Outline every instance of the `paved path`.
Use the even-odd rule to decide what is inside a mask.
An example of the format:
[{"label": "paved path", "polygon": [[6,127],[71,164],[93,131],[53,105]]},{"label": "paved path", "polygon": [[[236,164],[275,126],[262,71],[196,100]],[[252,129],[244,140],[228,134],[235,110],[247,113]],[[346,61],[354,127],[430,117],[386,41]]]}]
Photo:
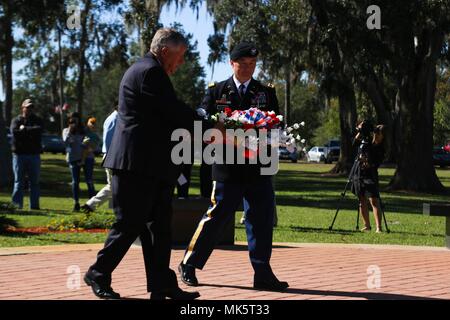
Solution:
[{"label": "paved path", "polygon": [[[275,244],[272,259],[272,266],[279,278],[289,282],[290,288],[282,293],[252,290],[252,273],[245,244],[241,244],[234,247],[223,247],[215,250],[203,271],[198,271],[197,275],[202,286],[198,287],[203,299],[218,299],[222,300],[247,299],[269,300],[282,299],[420,299],[426,298],[450,299],[450,251],[443,248],[429,248],[357,245]],[[83,274],[94,260],[100,245],[61,246],[0,249],[0,299],[97,299],[81,280]],[[139,299],[147,299],[142,253],[139,247],[133,247],[113,275],[113,288],[126,298]],[[174,249],[172,256],[172,266],[175,270],[183,254],[183,249]]]}]

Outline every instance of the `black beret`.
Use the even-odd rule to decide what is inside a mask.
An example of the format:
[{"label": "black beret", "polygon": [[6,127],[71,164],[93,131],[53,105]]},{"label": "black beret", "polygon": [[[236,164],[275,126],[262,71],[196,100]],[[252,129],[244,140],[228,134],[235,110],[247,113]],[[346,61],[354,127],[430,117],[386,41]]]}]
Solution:
[{"label": "black beret", "polygon": [[260,53],[259,52],[255,45],[251,43],[246,42],[242,42],[238,44],[231,50],[230,55],[230,59],[232,60],[236,60],[243,57],[256,57]]}]

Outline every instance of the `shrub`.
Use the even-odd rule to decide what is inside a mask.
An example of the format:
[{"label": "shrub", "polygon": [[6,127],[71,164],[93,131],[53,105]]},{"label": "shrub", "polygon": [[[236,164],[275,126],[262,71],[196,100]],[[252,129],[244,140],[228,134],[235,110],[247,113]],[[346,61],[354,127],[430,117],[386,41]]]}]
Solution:
[{"label": "shrub", "polygon": [[47,226],[49,230],[56,231],[69,231],[91,229],[110,229],[115,220],[115,216],[110,214],[104,213],[94,213],[88,215],[84,214],[80,214],[67,218],[52,220]]}]

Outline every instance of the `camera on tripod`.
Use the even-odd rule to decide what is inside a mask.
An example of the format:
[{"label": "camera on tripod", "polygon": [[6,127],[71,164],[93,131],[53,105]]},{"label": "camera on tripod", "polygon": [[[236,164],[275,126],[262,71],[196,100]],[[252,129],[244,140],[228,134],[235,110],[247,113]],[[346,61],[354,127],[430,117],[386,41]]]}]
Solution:
[{"label": "camera on tripod", "polygon": [[[372,141],[376,134],[379,133],[383,126],[379,126],[375,127],[370,120],[363,120],[356,128],[357,134],[352,142],[354,147],[357,140],[359,142],[358,151],[354,162],[349,174],[348,180],[337,206],[335,215],[328,230],[332,230],[338,214],[341,208],[341,202],[344,198],[350,185],[352,185],[352,192],[359,196],[359,191],[361,191],[361,185],[366,184],[362,187],[373,186],[368,188],[369,191],[373,193],[367,197],[376,197],[379,201],[381,213],[388,234],[390,231],[387,223],[381,198],[377,190],[378,178],[378,174],[377,170],[378,166],[376,160],[374,162],[374,155],[377,156],[374,152],[374,148],[377,148],[377,141]],[[357,212],[357,218],[356,229],[359,230],[359,224],[360,208],[358,205]],[[357,186],[354,193],[353,191],[353,185]]]},{"label": "camera on tripod", "polygon": [[370,142],[370,139],[372,134],[374,130],[374,127],[371,121],[369,120],[364,120],[356,129],[358,134],[357,136],[363,143],[366,142],[366,143]]},{"label": "camera on tripod", "polygon": [[365,120],[359,124],[356,129],[357,133],[355,140],[361,141],[358,152],[357,159],[362,169],[367,169],[369,166],[369,151],[371,144],[371,138],[374,130],[374,126],[370,120]]}]

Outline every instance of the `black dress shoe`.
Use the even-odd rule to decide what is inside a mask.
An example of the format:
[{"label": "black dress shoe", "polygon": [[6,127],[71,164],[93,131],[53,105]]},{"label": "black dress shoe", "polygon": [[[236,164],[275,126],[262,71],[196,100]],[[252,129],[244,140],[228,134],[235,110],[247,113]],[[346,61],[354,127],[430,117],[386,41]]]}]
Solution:
[{"label": "black dress shoe", "polygon": [[112,288],[108,287],[102,286],[93,280],[86,274],[84,278],[85,283],[92,288],[93,293],[98,297],[102,299],[120,299],[120,294],[114,292]]},{"label": "black dress shoe", "polygon": [[80,204],[79,203],[75,203],[74,207],[73,208],[73,212],[79,212],[80,210]]},{"label": "black dress shoe", "polygon": [[85,204],[79,208],[86,214],[88,214],[94,212],[94,211],[89,205]]},{"label": "black dress shoe", "polygon": [[190,292],[184,291],[180,288],[176,288],[165,291],[161,291],[153,292],[152,293],[150,297],[151,300],[164,300],[167,298],[165,297],[175,300],[193,300],[199,297],[201,297],[200,296],[199,292]]},{"label": "black dress shoe", "polygon": [[198,281],[195,274],[195,268],[191,266],[181,263],[180,264],[178,268],[178,269],[180,273],[182,282],[190,286],[198,286]]},{"label": "black dress shoe", "polygon": [[282,291],[288,288],[289,286],[287,282],[281,281],[280,281],[275,278],[276,279],[254,281],[254,287],[255,289],[273,291]]}]

